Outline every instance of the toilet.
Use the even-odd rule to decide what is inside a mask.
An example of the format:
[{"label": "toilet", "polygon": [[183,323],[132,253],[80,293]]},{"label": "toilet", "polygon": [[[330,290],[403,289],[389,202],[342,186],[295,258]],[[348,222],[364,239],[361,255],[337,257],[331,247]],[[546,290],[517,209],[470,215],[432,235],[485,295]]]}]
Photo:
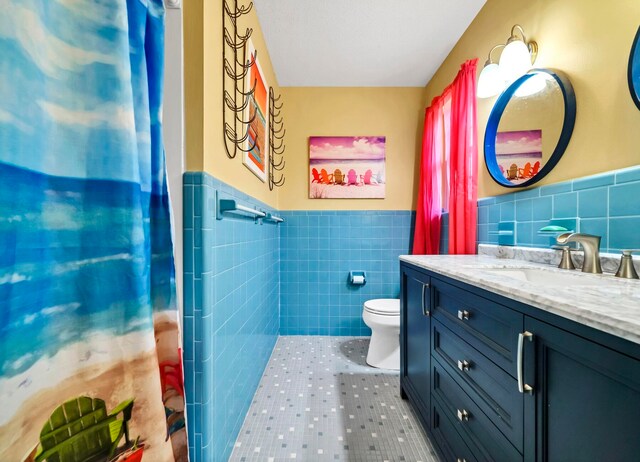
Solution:
[{"label": "toilet", "polygon": [[400,344],[399,340],[400,326],[400,299],[373,299],[365,302],[363,309],[363,321],[372,331],[366,362],[371,366],[384,369],[399,370],[400,366]]}]

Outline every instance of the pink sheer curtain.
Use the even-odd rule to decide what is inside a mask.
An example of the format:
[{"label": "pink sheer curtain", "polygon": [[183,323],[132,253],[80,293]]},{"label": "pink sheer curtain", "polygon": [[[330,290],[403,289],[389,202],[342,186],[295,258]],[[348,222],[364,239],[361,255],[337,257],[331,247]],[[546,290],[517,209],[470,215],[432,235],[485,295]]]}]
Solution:
[{"label": "pink sheer curtain", "polygon": [[477,58],[464,63],[451,86],[451,118],[449,194],[449,254],[475,254],[477,237],[477,199],[478,161],[476,99],[476,74]]},{"label": "pink sheer curtain", "polygon": [[438,254],[441,230],[441,218],[442,204],[441,200],[442,188],[442,169],[444,152],[443,125],[443,108],[448,97],[446,90],[443,95],[433,99],[431,106],[426,109],[423,136],[423,140],[416,220],[414,236],[413,254]]},{"label": "pink sheer curtain", "polygon": [[443,205],[449,212],[449,254],[476,254],[477,214],[477,161],[476,84],[476,74],[477,58],[464,63],[454,81],[442,94],[434,99],[425,114],[416,221],[414,236],[413,254],[438,254],[441,234],[441,218]]}]

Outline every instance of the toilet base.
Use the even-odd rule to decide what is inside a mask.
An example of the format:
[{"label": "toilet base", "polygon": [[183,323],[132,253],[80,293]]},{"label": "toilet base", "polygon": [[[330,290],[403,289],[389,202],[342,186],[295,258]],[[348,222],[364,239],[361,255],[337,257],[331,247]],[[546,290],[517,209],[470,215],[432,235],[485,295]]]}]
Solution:
[{"label": "toilet base", "polygon": [[389,338],[389,334],[383,336],[378,332],[373,331],[366,359],[366,363],[373,367],[385,369],[396,370],[400,370],[400,354],[399,333],[392,333],[393,338]]}]

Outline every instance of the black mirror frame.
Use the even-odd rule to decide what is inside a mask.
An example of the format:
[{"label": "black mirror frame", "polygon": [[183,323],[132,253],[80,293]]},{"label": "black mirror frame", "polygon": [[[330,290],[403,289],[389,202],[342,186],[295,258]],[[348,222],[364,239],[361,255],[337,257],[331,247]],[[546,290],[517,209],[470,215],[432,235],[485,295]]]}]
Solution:
[{"label": "black mirror frame", "polygon": [[640,109],[640,81],[637,82],[638,87],[636,88],[633,77],[633,67],[634,61],[638,60],[637,64],[640,68],[640,31],[640,27],[639,27],[634,39],[631,49],[629,58],[627,75],[629,88],[632,98],[636,106]]},{"label": "black mirror frame", "polygon": [[[575,123],[576,111],[576,100],[573,88],[568,78],[562,72],[548,69],[533,69],[526,74],[520,77],[500,94],[490,114],[487,124],[484,140],[484,153],[485,165],[490,175],[494,181],[502,186],[510,188],[519,188],[532,185],[544,178],[558,163],[565,151],[571,138]],[[535,176],[520,184],[514,184],[505,178],[498,166],[495,149],[495,141],[500,120],[509,102],[520,86],[530,78],[539,73],[546,73],[556,81],[561,89],[565,108],[562,130],[556,146],[550,158]]]}]

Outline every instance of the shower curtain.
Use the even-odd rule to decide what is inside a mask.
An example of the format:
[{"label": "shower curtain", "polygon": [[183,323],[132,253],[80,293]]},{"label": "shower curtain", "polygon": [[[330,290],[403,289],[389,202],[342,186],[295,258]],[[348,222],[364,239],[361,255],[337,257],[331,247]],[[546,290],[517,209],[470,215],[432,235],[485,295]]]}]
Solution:
[{"label": "shower curtain", "polygon": [[161,130],[164,15],[162,0],[4,0],[0,18],[0,461],[46,460],[163,461],[187,460],[180,336],[175,295],[172,239]]}]

